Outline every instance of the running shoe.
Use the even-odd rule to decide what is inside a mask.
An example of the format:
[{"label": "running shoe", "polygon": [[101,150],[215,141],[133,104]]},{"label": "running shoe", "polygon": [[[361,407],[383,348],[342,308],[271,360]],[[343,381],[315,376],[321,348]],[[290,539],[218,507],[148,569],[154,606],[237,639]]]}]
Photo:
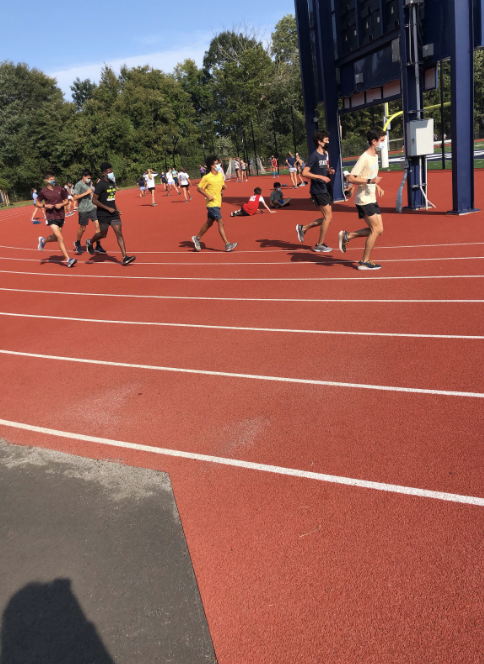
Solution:
[{"label": "running shoe", "polygon": [[135,261],[136,260],[136,256],[126,256],[123,258],[122,265],[124,266],[129,264]]},{"label": "running shoe", "polygon": [[370,261],[365,262],[359,261],[358,266],[358,270],[377,270],[381,269],[382,266],[374,263]]},{"label": "running shoe", "polygon": [[43,251],[45,244],[45,240],[43,236],[39,237],[38,249],[39,251]]},{"label": "running shoe", "polygon": [[195,246],[196,251],[201,251],[201,246],[199,238],[196,236],[192,236],[192,240]]},{"label": "running shoe", "polygon": [[77,259],[73,258],[70,258],[67,262],[67,266],[68,268],[72,268],[77,262]]},{"label": "running shoe", "polygon": [[79,241],[75,241],[74,244],[74,248],[77,254],[80,255],[82,254],[82,250],[81,245]]},{"label": "running shoe", "polygon": [[106,254],[107,253],[105,249],[103,248],[99,242],[98,242],[95,248],[95,253],[104,254]]},{"label": "running shoe", "polygon": [[152,206],[153,207],[157,206],[159,204],[153,203]]},{"label": "running shoe", "polygon": [[86,239],[86,247],[89,254],[93,256],[94,254],[95,256],[95,250],[90,239]]},{"label": "running shoe", "polygon": [[346,253],[347,248],[347,244],[349,243],[348,235],[346,231],[340,231],[338,236],[339,240],[339,248],[342,253]]},{"label": "running shoe", "polygon": [[234,250],[238,245],[238,243],[228,243],[226,246],[226,252],[230,252]]},{"label": "running shoe", "polygon": [[296,226],[296,230],[298,237],[299,242],[303,243],[304,241],[304,239],[305,233],[303,229],[303,225],[299,224],[297,225]]},{"label": "running shoe", "polygon": [[325,244],[324,243],[322,244],[318,244],[314,247],[313,251],[319,253],[328,253],[333,251],[333,248],[329,247]]}]

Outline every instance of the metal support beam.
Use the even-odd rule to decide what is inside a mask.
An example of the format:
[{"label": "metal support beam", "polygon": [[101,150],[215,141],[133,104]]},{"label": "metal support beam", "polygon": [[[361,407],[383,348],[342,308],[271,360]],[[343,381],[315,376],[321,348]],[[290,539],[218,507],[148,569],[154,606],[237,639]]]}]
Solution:
[{"label": "metal support beam", "polygon": [[410,13],[416,8],[412,6],[406,11],[403,0],[399,1],[400,20],[400,45],[404,125],[406,157],[408,164],[407,192],[408,196],[408,209],[416,210],[425,208],[426,202],[421,188],[425,189],[427,178],[426,158],[408,157],[408,151],[411,144],[410,131],[410,121],[420,119],[420,114],[415,111],[423,108],[423,79],[420,67],[415,68],[415,52],[410,47],[409,31],[412,30]]},{"label": "metal support beam", "polygon": [[451,85],[452,141],[452,174],[453,210],[449,213],[459,215],[477,211],[474,206],[474,47],[473,0],[452,0],[452,19],[450,27],[451,37]]},{"label": "metal support beam", "polygon": [[318,123],[313,120],[316,116],[317,100],[313,67],[313,59],[311,47],[311,33],[308,4],[307,0],[295,0],[295,6],[298,37],[300,58],[301,76],[303,92],[305,112],[305,120],[306,132],[308,140],[308,154],[311,154],[314,149],[312,139],[313,132],[318,129]]},{"label": "metal support beam", "polygon": [[341,138],[338,104],[336,73],[334,62],[334,52],[332,39],[328,38],[327,34],[322,34],[323,28],[326,32],[332,24],[331,13],[331,6],[329,0],[315,0],[315,6],[318,52],[318,60],[322,69],[324,62],[323,81],[323,96],[325,109],[326,127],[330,134],[330,164],[335,170],[333,185],[333,196],[335,201],[345,200],[343,189]]}]

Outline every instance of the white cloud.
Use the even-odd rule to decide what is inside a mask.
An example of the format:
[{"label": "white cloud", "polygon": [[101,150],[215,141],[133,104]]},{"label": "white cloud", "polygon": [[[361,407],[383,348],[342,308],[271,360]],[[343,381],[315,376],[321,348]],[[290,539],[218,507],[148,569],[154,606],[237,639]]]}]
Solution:
[{"label": "white cloud", "polygon": [[51,72],[48,75],[56,79],[59,86],[70,99],[71,93],[70,86],[78,76],[81,80],[90,79],[95,82],[99,82],[101,69],[106,64],[113,68],[117,73],[123,64],[129,67],[147,66],[162,70],[168,73],[172,71],[176,65],[187,59],[192,59],[201,67],[204,54],[209,45],[209,41],[175,49],[162,51],[101,62],[86,64],[59,71]]}]

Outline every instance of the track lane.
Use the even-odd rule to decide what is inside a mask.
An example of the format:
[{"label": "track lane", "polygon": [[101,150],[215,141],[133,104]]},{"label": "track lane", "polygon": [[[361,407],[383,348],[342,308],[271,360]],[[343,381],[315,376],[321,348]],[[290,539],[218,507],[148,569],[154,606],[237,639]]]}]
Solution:
[{"label": "track lane", "polygon": [[312,302],[284,303],[264,302],[224,302],[223,306],[213,307],[205,300],[182,300],[136,299],[63,295],[42,293],[15,293],[0,290],[0,311],[9,311],[14,313],[53,316],[73,316],[83,318],[175,323],[199,325],[219,325],[289,329],[328,330],[414,334],[458,334],[466,336],[483,334],[484,300],[481,305],[457,303],[380,303],[372,308],[367,302],[338,303],[324,302],[319,304]]},{"label": "track lane", "polygon": [[[311,335],[278,334],[263,332],[182,328],[160,328],[39,319],[35,320],[35,331],[31,332],[23,319],[9,316],[2,326],[2,349],[32,353],[46,353],[46,340],[55,339],[55,352],[47,352],[52,355],[177,368],[282,377],[306,380],[317,380],[423,389],[469,392],[484,392],[484,373],[482,363],[482,340],[350,337],[329,335],[316,339]],[[72,341],[82,339],[82,353],[72,352]],[[109,345],[103,346],[101,354],[98,339],[110,339]]]}]

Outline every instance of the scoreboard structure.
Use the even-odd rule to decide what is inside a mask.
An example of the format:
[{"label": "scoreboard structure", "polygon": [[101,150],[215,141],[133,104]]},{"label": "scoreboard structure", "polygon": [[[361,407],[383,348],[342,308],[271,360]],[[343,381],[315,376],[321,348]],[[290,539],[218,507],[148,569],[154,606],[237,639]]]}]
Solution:
[{"label": "scoreboard structure", "polygon": [[336,199],[343,199],[340,133],[340,114],[346,113],[400,99],[403,103],[408,197],[409,209],[421,209],[427,206],[427,156],[411,148],[411,137],[415,135],[415,123],[424,121],[423,92],[437,87],[439,62],[449,59],[451,63],[452,150],[453,214],[464,214],[474,212],[474,74],[473,51],[484,46],[484,0],[295,0],[308,145],[313,150],[311,135],[318,125],[316,106],[324,101],[327,129],[331,132],[330,157],[336,172],[334,191]]}]

